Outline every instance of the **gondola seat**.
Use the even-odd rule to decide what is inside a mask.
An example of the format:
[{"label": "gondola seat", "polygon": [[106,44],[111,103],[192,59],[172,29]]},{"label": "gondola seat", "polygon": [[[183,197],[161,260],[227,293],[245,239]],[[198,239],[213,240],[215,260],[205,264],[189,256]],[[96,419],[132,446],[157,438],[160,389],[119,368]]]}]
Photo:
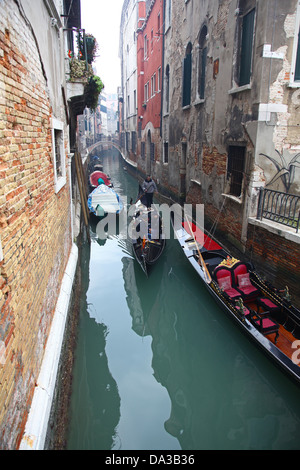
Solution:
[{"label": "gondola seat", "polygon": [[244,300],[248,301],[256,299],[260,293],[258,289],[252,284],[250,278],[250,274],[245,263],[239,263],[233,270],[234,282],[237,287],[237,290],[240,291],[242,296]]},{"label": "gondola seat", "polygon": [[279,306],[274,303],[269,299],[264,297],[258,297],[256,300],[257,306],[257,310],[259,314],[260,306],[264,311],[266,310],[270,312],[271,314],[275,314],[280,312],[280,306]]},{"label": "gondola seat", "polygon": [[275,342],[276,344],[279,334],[279,325],[268,316],[265,315],[269,312],[264,312],[264,316],[262,317],[252,318],[252,322],[255,327],[264,335],[268,335],[274,333],[275,333]]},{"label": "gondola seat", "polygon": [[230,271],[224,268],[218,269],[217,267],[215,271],[215,276],[217,280],[219,286],[222,291],[231,299],[236,299],[240,297],[241,297],[241,293],[232,286],[232,279]]}]

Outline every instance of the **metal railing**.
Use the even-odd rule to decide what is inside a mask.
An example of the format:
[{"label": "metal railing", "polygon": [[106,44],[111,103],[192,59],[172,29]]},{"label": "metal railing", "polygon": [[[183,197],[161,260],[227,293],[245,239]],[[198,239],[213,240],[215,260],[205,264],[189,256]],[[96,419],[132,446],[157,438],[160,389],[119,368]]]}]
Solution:
[{"label": "metal railing", "polygon": [[258,202],[257,219],[263,220],[262,218],[268,219],[273,221],[296,229],[296,234],[298,232],[300,221],[300,196],[281,192],[264,188],[260,188],[259,200]]}]

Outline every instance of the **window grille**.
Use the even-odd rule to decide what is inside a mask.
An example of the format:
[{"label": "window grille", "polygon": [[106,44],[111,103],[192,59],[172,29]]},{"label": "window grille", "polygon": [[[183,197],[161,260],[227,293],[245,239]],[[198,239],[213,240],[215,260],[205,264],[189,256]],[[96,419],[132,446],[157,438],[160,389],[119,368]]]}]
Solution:
[{"label": "window grille", "polygon": [[234,196],[239,197],[241,194],[243,178],[244,171],[245,151],[245,147],[239,146],[229,146],[228,159],[227,177],[230,181],[230,186],[229,193]]}]

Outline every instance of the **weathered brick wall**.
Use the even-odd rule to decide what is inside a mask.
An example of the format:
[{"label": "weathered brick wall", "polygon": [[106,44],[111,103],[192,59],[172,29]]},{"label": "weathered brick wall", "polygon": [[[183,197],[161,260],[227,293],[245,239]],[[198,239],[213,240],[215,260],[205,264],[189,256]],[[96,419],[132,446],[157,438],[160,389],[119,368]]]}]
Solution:
[{"label": "weathered brick wall", "polygon": [[246,245],[247,253],[252,257],[254,262],[260,269],[262,274],[266,274],[268,279],[278,288],[284,288],[287,284],[294,302],[300,309],[300,295],[299,291],[300,277],[300,268],[299,245],[292,241],[286,239],[279,235],[275,234],[255,225],[249,224],[248,226],[247,247]]},{"label": "weathered brick wall", "polygon": [[0,449],[17,449],[25,425],[41,363],[61,282],[71,247],[70,226],[70,198],[68,181],[57,195],[54,190],[54,177],[52,159],[51,124],[51,108],[37,48],[31,31],[20,14],[16,2],[8,1],[1,5],[0,28],[0,223],[3,260],[0,264],[0,341],[5,347],[5,355],[0,358]]}]

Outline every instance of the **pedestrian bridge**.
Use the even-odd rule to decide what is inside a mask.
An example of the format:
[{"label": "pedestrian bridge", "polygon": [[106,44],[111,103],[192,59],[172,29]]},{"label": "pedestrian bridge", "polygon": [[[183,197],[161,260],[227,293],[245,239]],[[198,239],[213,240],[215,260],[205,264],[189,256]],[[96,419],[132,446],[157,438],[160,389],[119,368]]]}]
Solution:
[{"label": "pedestrian bridge", "polygon": [[108,150],[112,148],[113,147],[119,151],[123,159],[126,163],[134,168],[137,168],[137,163],[127,158],[123,150],[117,141],[106,139],[97,142],[86,148],[88,154],[92,154],[96,149],[103,150]]}]

